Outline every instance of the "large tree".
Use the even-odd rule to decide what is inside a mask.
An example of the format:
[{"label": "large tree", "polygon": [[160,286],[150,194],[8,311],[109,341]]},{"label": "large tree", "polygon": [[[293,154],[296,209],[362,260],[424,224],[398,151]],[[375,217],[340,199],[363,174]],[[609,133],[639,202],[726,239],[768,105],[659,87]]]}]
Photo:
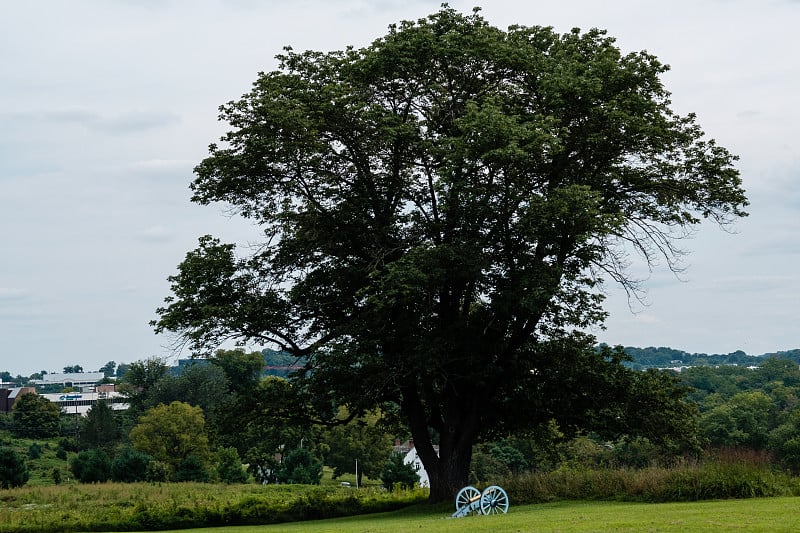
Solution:
[{"label": "large tree", "polygon": [[20,436],[36,438],[44,438],[56,436],[60,433],[60,425],[61,409],[54,403],[35,393],[27,393],[22,395],[17,399],[12,408],[13,432]]},{"label": "large tree", "polygon": [[202,409],[176,400],[168,405],[161,404],[148,410],[139,418],[139,422],[130,432],[130,439],[135,449],[169,465],[172,474],[177,472],[182,462],[192,457],[203,463],[211,458],[208,439],[205,429],[205,421]]},{"label": "large tree", "polygon": [[432,501],[449,498],[466,483],[473,442],[485,435],[557,421],[564,428],[599,426],[622,415],[621,399],[632,381],[619,364],[619,351],[593,349],[594,339],[582,331],[603,321],[601,281],[612,278],[634,292],[639,287],[625,269],[633,251],[677,269],[680,240],[706,217],[724,225],[745,214],[746,200],[732,154],[705,137],[693,115],[675,115],[660,77],[668,68],[647,52],[623,54],[602,30],[558,34],[548,27],[493,28],[476,12],[465,16],[446,6],[426,19],[400,24],[366,48],[325,53],[285,51],[277,71],[260,74],[250,93],[220,108],[220,118],[233,128],[195,170],[193,201],[203,204],[225,202],[263,227],[265,242],[248,256],[238,257],[233,246],[206,235],[170,279],[174,294],[158,312],[156,331],[174,331],[194,348],[212,351],[226,338],[265,344],[309,359],[296,387],[356,413],[387,401],[399,405],[430,478]]}]

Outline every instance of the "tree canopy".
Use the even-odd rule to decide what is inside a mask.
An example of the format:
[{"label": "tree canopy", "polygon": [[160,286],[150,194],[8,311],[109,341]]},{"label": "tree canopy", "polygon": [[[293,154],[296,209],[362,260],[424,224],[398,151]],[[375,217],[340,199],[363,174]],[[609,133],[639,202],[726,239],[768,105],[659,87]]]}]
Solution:
[{"label": "tree canopy", "polygon": [[20,436],[39,438],[57,436],[60,431],[60,419],[61,411],[58,405],[35,393],[27,393],[21,395],[14,404],[12,410],[13,429],[14,433]]},{"label": "tree canopy", "polygon": [[[206,235],[170,278],[172,292],[154,325],[157,332],[173,331],[194,348],[211,352],[227,339],[270,345],[307,360],[296,387],[356,413],[390,401],[400,406],[430,478],[432,500],[448,499],[466,483],[472,444],[486,435],[556,422],[566,431],[579,427],[599,427],[626,414],[623,398],[632,381],[620,365],[621,350],[594,349],[595,339],[584,331],[604,320],[602,282],[611,279],[636,292],[638,285],[625,268],[632,253],[679,268],[680,240],[705,218],[724,225],[745,214],[746,201],[733,155],[706,137],[692,115],[678,116],[659,77],[669,68],[647,52],[623,54],[602,30],[559,34],[546,27],[494,28],[476,11],[466,16],[446,6],[427,18],[391,26],[388,34],[362,49],[299,53],[287,48],[277,70],[260,74],[249,94],[220,107],[220,118],[232,128],[195,169],[193,202],[225,202],[263,227],[265,244],[240,257],[233,246]],[[439,436],[439,454],[434,450],[432,435]]]},{"label": "tree canopy", "polygon": [[136,450],[148,454],[157,460],[169,465],[172,474],[178,472],[183,461],[190,457],[202,462],[208,461],[210,457],[208,438],[205,432],[205,422],[201,408],[175,401],[167,405],[162,404],[150,409],[140,418],[138,424],[130,431],[130,440]]}]

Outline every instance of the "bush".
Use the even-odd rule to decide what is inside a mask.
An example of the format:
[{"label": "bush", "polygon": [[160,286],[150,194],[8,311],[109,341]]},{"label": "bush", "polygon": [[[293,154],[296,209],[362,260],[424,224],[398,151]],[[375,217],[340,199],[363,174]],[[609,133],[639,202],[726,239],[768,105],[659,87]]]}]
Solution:
[{"label": "bush", "polygon": [[111,461],[107,453],[102,450],[89,450],[80,452],[70,462],[70,470],[78,481],[85,483],[102,482],[107,481],[111,475]]},{"label": "bush", "polygon": [[19,487],[23,486],[29,480],[29,474],[25,458],[21,456],[14,450],[10,448],[4,447],[0,449],[0,486],[4,489]]},{"label": "bush", "polygon": [[162,461],[152,460],[147,464],[145,479],[151,482],[165,482],[170,480],[170,466]]},{"label": "bush", "polygon": [[209,473],[204,462],[198,457],[194,455],[190,455],[181,461],[181,462],[175,474],[175,480],[179,482],[187,482],[191,481],[198,482],[208,482],[210,479]]},{"label": "bush", "polygon": [[500,459],[489,453],[483,447],[479,447],[473,455],[470,467],[469,482],[472,484],[485,484],[491,481],[504,478],[510,475],[511,471],[505,463]]},{"label": "bush", "polygon": [[41,458],[42,453],[42,446],[35,442],[29,446],[28,451],[28,457],[33,460]]},{"label": "bush", "polygon": [[660,452],[658,447],[645,438],[641,437],[630,439],[625,439],[617,443],[613,448],[612,455],[616,466],[620,467],[643,468],[656,465],[660,457]]},{"label": "bush", "polygon": [[218,449],[217,456],[217,465],[216,469],[220,481],[224,483],[245,483],[248,477],[244,469],[240,458],[236,449],[232,447]]},{"label": "bush", "polygon": [[111,469],[111,476],[114,481],[123,482],[134,482],[146,480],[148,465],[152,460],[152,456],[129,447],[124,449],[120,455],[112,462]]},{"label": "bush", "polygon": [[62,449],[66,452],[78,452],[80,448],[78,443],[76,439],[72,438],[65,438],[67,437],[59,439],[58,445],[58,449]]}]

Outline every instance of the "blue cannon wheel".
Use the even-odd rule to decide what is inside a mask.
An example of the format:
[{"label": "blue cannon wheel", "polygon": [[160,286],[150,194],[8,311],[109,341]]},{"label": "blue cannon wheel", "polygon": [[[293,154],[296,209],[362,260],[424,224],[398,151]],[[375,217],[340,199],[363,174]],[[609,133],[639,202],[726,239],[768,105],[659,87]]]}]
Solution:
[{"label": "blue cannon wheel", "polygon": [[[481,499],[481,493],[476,487],[468,486],[461,489],[456,496],[455,507],[457,512],[471,505],[478,500]],[[473,510],[467,510],[463,515],[469,514]],[[475,508],[476,511],[481,508],[477,505]]]},{"label": "blue cannon wheel", "polygon": [[486,515],[491,514],[507,513],[509,506],[509,500],[506,492],[499,486],[493,485],[485,489],[481,496],[481,512]]}]

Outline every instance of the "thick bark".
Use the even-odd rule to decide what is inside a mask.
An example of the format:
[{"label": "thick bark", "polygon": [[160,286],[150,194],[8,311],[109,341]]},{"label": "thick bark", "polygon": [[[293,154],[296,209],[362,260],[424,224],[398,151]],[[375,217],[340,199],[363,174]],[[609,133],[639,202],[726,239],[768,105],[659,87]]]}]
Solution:
[{"label": "thick bark", "polygon": [[[474,395],[459,398],[454,395],[449,397],[443,412],[444,419],[435,424],[429,419],[417,390],[413,385],[408,385],[403,388],[402,408],[408,420],[416,450],[428,474],[430,485],[429,502],[434,503],[453,500],[458,491],[468,484],[469,470],[472,454],[472,447],[478,432],[479,423],[476,400]],[[440,430],[440,441],[438,455],[435,449],[430,434],[430,427],[435,427]]]}]

